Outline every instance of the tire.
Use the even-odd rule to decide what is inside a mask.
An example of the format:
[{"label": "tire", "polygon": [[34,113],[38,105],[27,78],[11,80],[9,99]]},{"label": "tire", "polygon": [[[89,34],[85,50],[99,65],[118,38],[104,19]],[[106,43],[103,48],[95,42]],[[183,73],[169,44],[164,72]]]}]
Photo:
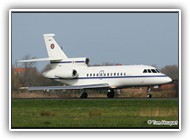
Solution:
[{"label": "tire", "polygon": [[151,94],[147,94],[147,98],[151,98],[153,96]]},{"label": "tire", "polygon": [[107,94],[107,98],[114,98],[115,95],[114,92],[108,92]]},{"label": "tire", "polygon": [[81,94],[83,95],[80,96],[81,99],[86,99],[88,96],[89,95],[85,92]]}]

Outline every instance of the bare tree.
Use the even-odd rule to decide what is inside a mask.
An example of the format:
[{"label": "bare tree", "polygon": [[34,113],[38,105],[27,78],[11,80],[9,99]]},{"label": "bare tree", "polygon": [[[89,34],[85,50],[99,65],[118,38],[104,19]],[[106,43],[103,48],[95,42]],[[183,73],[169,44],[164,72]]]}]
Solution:
[{"label": "bare tree", "polygon": [[174,80],[178,80],[179,73],[178,68],[178,66],[176,65],[169,65],[165,66],[165,67],[161,69],[161,72],[172,78]]},{"label": "bare tree", "polygon": [[12,91],[17,91],[18,89],[21,85],[21,79],[19,75],[20,74],[15,73],[14,70],[15,66],[13,65],[12,64],[11,75],[11,87]]},{"label": "bare tree", "polygon": [[44,72],[52,69],[51,64],[47,64],[42,70],[41,73],[43,73]]},{"label": "bare tree", "polygon": [[[34,62],[26,62],[22,63],[18,66],[25,69],[24,70],[20,75],[19,75],[22,80],[21,80],[22,82],[22,86],[29,86],[33,83],[35,83],[36,79],[35,81],[36,76],[38,73],[38,72],[35,66],[36,63]],[[23,57],[23,60],[34,59],[34,57],[29,56],[31,55],[27,55]]]}]

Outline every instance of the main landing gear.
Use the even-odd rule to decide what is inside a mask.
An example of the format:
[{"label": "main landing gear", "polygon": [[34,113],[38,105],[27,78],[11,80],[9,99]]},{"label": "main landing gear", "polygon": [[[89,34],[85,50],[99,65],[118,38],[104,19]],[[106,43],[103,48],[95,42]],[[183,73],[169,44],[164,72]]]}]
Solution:
[{"label": "main landing gear", "polygon": [[115,93],[113,89],[109,90],[108,89],[107,98],[114,98],[115,97]]},{"label": "main landing gear", "polygon": [[82,92],[81,96],[80,97],[81,99],[85,99],[89,96],[88,95],[86,92]]},{"label": "main landing gear", "polygon": [[[114,98],[115,97],[115,93],[113,89],[110,89],[109,91],[108,89],[107,98]],[[80,96],[81,99],[85,99],[89,97],[88,96],[87,92],[83,91]]]},{"label": "main landing gear", "polygon": [[146,97],[149,98],[153,97],[152,96],[151,92],[150,94],[151,88],[149,86],[147,89],[147,93]]}]

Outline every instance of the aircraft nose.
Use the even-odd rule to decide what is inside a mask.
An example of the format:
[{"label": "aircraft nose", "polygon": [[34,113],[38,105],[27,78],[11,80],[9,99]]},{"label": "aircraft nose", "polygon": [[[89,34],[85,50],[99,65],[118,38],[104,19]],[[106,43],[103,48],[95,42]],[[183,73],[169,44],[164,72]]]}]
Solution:
[{"label": "aircraft nose", "polygon": [[168,83],[172,82],[172,79],[170,77],[166,77],[166,82]]}]

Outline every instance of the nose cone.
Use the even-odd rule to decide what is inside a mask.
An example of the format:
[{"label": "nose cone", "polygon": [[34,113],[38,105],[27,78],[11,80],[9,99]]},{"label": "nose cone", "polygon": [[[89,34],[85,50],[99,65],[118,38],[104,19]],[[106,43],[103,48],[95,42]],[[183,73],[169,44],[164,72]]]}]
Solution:
[{"label": "nose cone", "polygon": [[165,81],[167,82],[165,83],[169,83],[173,81],[172,80],[170,77],[166,77]]}]

